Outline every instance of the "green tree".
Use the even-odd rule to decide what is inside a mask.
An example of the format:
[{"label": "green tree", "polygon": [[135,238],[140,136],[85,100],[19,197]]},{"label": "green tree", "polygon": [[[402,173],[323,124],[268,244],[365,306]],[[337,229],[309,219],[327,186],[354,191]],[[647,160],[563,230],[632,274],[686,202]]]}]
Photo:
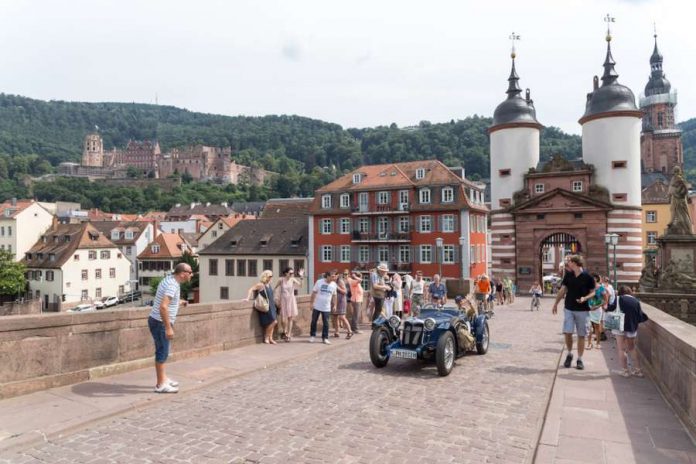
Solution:
[{"label": "green tree", "polygon": [[19,262],[15,262],[13,254],[3,249],[0,252],[0,295],[19,295],[26,289],[26,283],[25,274],[26,270],[25,265]]},{"label": "green tree", "polygon": [[185,283],[181,284],[180,289],[181,294],[184,299],[188,299],[188,295],[192,293],[193,290],[199,288],[199,265],[197,259],[189,252],[187,250],[177,262],[177,264],[181,263],[185,263],[189,265],[193,271],[193,275],[190,281]]}]

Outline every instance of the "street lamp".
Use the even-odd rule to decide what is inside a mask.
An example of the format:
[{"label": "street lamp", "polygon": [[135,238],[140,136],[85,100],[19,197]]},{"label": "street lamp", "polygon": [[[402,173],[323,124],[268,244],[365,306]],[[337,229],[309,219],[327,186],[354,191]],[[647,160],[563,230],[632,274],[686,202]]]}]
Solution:
[{"label": "street lamp", "polygon": [[619,235],[614,233],[608,233],[604,236],[607,249],[607,274],[609,274],[609,267],[608,260],[609,262],[608,252],[608,248],[610,244],[613,248],[613,284],[615,289],[617,285],[616,270],[616,247],[618,243],[619,239]]},{"label": "street lamp", "polygon": [[441,279],[442,277],[442,264],[443,258],[442,253],[444,241],[442,238],[439,237],[435,239],[436,249],[439,267],[439,273]]},{"label": "street lamp", "polygon": [[465,254],[466,237],[460,236],[459,238],[460,252],[461,270],[462,268],[461,277],[464,278],[468,278],[469,276],[467,264],[464,258]]}]

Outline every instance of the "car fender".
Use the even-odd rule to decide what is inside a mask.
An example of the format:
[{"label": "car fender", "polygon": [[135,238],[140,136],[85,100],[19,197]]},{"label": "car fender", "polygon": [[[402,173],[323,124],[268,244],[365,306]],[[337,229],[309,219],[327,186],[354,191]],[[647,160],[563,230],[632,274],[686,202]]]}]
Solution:
[{"label": "car fender", "polygon": [[474,320],[473,325],[473,329],[475,337],[477,342],[481,342],[482,340],[484,328],[486,323],[486,319],[485,315],[478,315]]}]

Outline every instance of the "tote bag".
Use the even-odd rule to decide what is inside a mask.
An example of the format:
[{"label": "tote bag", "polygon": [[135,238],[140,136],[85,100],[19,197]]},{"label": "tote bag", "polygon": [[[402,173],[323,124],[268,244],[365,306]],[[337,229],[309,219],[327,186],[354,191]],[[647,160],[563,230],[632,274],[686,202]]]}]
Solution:
[{"label": "tote bag", "polygon": [[622,332],[624,331],[624,324],[625,314],[620,311],[620,297],[616,296],[616,303],[617,303],[615,311],[607,312],[605,313],[604,322],[604,328],[611,330],[616,330]]},{"label": "tote bag", "polygon": [[254,309],[260,312],[265,313],[269,311],[269,302],[265,295],[261,292],[259,292],[254,300],[253,305]]}]

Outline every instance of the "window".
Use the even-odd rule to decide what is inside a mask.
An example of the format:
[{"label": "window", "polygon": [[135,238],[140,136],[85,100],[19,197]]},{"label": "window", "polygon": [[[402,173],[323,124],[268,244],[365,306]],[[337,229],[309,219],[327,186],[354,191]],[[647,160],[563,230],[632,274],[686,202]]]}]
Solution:
[{"label": "window", "polygon": [[97,258],[97,254],[95,250],[90,250],[88,254],[88,259],[91,260],[96,260]]},{"label": "window", "polygon": [[125,233],[125,239],[130,240],[132,240],[134,238],[134,234],[133,231],[129,230],[128,229]]},{"label": "window", "polygon": [[300,269],[304,269],[305,267],[304,260],[302,259],[297,259],[293,261],[293,264],[296,275]]},{"label": "window", "polygon": [[132,254],[132,248],[131,246],[127,246],[125,250],[125,253],[128,255]]},{"label": "window", "polygon": [[410,246],[408,245],[400,245],[399,248],[399,262],[402,263],[410,263],[411,259],[410,258]]},{"label": "window", "polygon": [[385,205],[389,204],[390,200],[390,192],[386,191],[379,191],[381,192],[377,192],[377,204],[381,205]]},{"label": "window", "polygon": [[209,262],[209,267],[208,271],[209,275],[213,276],[217,276],[218,274],[218,260],[216,259],[210,259]]},{"label": "window", "polygon": [[455,230],[455,219],[454,215],[448,214],[447,215],[443,215],[441,218],[442,223],[441,224],[441,228],[442,232],[454,232]]},{"label": "window", "polygon": [[572,184],[572,191],[575,192],[582,192],[583,190],[583,182],[581,181],[573,181]]},{"label": "window", "polygon": [[535,193],[544,193],[545,187],[543,183],[539,183],[535,184]]},{"label": "window", "polygon": [[442,260],[443,258],[443,264],[454,264],[455,262],[455,246],[453,245],[443,245],[442,254],[443,252]]},{"label": "window", "polygon": [[350,232],[351,226],[350,219],[348,218],[341,218],[339,221],[339,230],[341,234],[349,234]]},{"label": "window", "polygon": [[[273,272],[273,260],[271,259],[264,259],[263,262],[263,271],[268,270],[272,272]],[[279,272],[280,273],[284,272],[286,270],[284,269],[280,269]]]},{"label": "window", "polygon": [[118,288],[118,295],[123,295],[125,292],[125,287],[122,285],[121,284]]},{"label": "window", "polygon": [[663,128],[664,122],[664,113],[662,112],[658,112],[657,115],[657,121],[658,129],[659,129]]},{"label": "window", "polygon": [[102,273],[101,269],[95,269],[95,279],[101,279],[102,275]]},{"label": "window", "polygon": [[360,218],[359,221],[358,225],[358,229],[360,233],[369,233],[370,228],[369,225],[369,219],[367,218]]},{"label": "window", "polygon": [[353,174],[352,180],[353,184],[359,184],[361,181],[361,174],[357,173],[355,174]]},{"label": "window", "polygon": [[430,204],[431,200],[431,193],[430,189],[426,188],[424,188],[419,190],[419,202],[422,204]]},{"label": "window", "polygon": [[248,260],[247,268],[249,277],[254,277],[258,276],[258,261],[255,259],[251,260]]},{"label": "window", "polygon": [[329,209],[332,207],[331,202],[331,195],[329,194],[323,194],[321,198],[321,204],[323,209]]},{"label": "window", "polygon": [[420,262],[426,264],[431,263],[432,261],[432,246],[430,245],[420,245]]},{"label": "window", "polygon": [[442,190],[442,203],[450,203],[454,201],[454,191],[452,187],[444,187]]},{"label": "window", "polygon": [[358,261],[361,263],[367,263],[369,260],[369,247],[366,245],[361,245],[358,250]]},{"label": "window", "polygon": [[536,217],[537,220],[544,220],[545,218],[545,214],[537,214]]},{"label": "window", "polygon": [[116,278],[116,269],[114,268],[109,268],[109,277],[112,278]]},{"label": "window", "polygon": [[100,254],[100,259],[110,259],[110,251],[106,250],[102,250]]},{"label": "window", "polygon": [[84,280],[88,280],[88,270],[83,269],[82,271],[81,269],[81,279]]},{"label": "window", "polygon": [[79,254],[75,254],[73,258],[75,262],[76,261],[79,261]]},{"label": "window", "polygon": [[160,250],[160,249],[159,245],[152,245],[151,250],[152,253],[154,254],[158,254]]},{"label": "window", "polygon": [[386,235],[389,231],[389,219],[385,217],[378,217],[377,220],[377,231],[381,238]]},{"label": "window", "polygon": [[509,198],[502,198],[504,199],[499,199],[499,206],[505,208],[511,206],[511,199]]},{"label": "window", "polygon": [[649,223],[656,223],[657,221],[657,211],[647,211],[646,214],[646,222]]},{"label": "window", "polygon": [[651,231],[652,232],[647,232],[646,236],[647,238],[647,244],[650,245],[656,245],[657,243],[657,232]]},{"label": "window", "polygon": [[499,176],[502,177],[506,177],[511,175],[511,169],[500,169],[499,172]]},{"label": "window", "polygon": [[238,260],[237,261],[237,276],[241,277],[245,277],[246,275],[246,260],[240,259]]},{"label": "window", "polygon": [[583,213],[574,213],[574,219],[582,219],[583,217]]},{"label": "window", "polygon": [[102,289],[100,288],[96,288],[95,291],[95,298],[101,298],[102,296]]},{"label": "window", "polygon": [[419,180],[424,178],[425,176],[425,169],[423,168],[418,168],[416,171],[416,179]]},{"label": "window", "polygon": [[120,237],[120,232],[117,230],[112,230],[111,233],[111,240],[118,240]]},{"label": "window", "polygon": [[7,226],[7,234],[8,236],[12,236],[12,226]]},{"label": "window", "polygon": [[406,190],[402,190],[400,191],[399,192],[399,209],[402,210],[406,210],[408,209],[409,201],[409,192]]},{"label": "window", "polygon": [[612,196],[613,201],[622,202],[626,201],[627,199],[627,194],[623,193],[614,193]]},{"label": "window", "polygon": [[279,268],[281,272],[289,267],[289,260],[285,259],[280,259],[279,262]]},{"label": "window", "polygon": [[320,247],[320,258],[321,262],[332,262],[333,260],[333,247],[330,245],[324,245]]},{"label": "window", "polygon": [[350,195],[347,193],[345,193],[340,195],[340,208],[349,208],[350,206]]},{"label": "window", "polygon": [[88,294],[88,290],[82,290],[81,293],[81,300],[83,301],[88,299],[89,298]]},{"label": "window", "polygon": [[419,216],[419,232],[423,233],[427,233],[432,232],[432,217],[428,215],[426,216]]},{"label": "window", "polygon": [[626,168],[627,164],[627,162],[625,161],[613,161],[612,163],[612,167],[616,169],[619,168]]},{"label": "window", "polygon": [[[50,262],[55,261],[56,256],[55,253],[49,253],[48,256]],[[9,251],[11,251],[10,249]]]},{"label": "window", "polygon": [[54,271],[46,271],[46,281],[53,281],[54,279]]},{"label": "window", "polygon": [[351,253],[351,249],[350,245],[341,245],[340,250],[340,262],[345,263],[349,263],[350,261]]},{"label": "window", "polygon": [[401,233],[408,233],[409,229],[410,221],[408,216],[400,216],[398,220],[398,232]]},{"label": "window", "polygon": [[386,262],[389,261],[389,246],[385,245],[380,245],[377,250],[378,254],[378,261],[382,262]]},{"label": "window", "polygon": [[223,300],[228,300],[229,298],[229,287],[225,286],[221,287],[220,288],[220,299]]},{"label": "window", "polygon": [[324,234],[331,234],[332,232],[332,220],[330,219],[322,219],[321,222],[321,233]]},{"label": "window", "polygon": [[235,266],[234,268],[235,263],[234,259],[225,259],[225,275],[228,276],[234,276],[234,274]]},{"label": "window", "polygon": [[214,238],[218,237],[217,236],[217,231],[215,230],[214,229],[211,233],[211,237]]}]

